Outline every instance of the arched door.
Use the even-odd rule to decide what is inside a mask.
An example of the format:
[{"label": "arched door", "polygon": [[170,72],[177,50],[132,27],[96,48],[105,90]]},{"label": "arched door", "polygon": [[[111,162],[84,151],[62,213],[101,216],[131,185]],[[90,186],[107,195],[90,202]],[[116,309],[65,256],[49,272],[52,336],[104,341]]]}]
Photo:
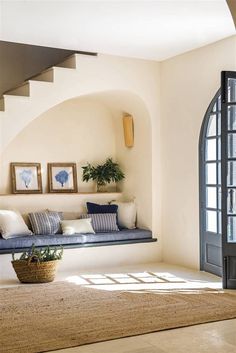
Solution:
[{"label": "arched door", "polygon": [[201,131],[199,143],[199,152],[200,190],[200,261],[201,269],[220,276],[222,275],[222,239],[221,235],[222,231],[221,222],[221,100],[220,89],[209,106],[204,119]]}]

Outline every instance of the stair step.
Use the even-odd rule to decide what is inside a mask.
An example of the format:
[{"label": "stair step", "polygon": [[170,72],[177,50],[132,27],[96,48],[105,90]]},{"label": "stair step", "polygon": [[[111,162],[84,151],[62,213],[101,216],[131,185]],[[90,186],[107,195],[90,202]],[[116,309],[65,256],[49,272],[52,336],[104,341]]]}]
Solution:
[{"label": "stair step", "polygon": [[53,67],[50,68],[45,70],[41,72],[41,73],[31,77],[30,80],[38,81],[53,82],[54,78],[54,71]]},{"label": "stair step", "polygon": [[4,93],[8,95],[23,96],[30,96],[30,87],[29,82],[23,82],[23,83],[10,90],[9,90]]},{"label": "stair step", "polygon": [[76,69],[76,58],[75,54],[72,54],[60,63],[56,65],[56,67],[60,67],[72,69]]},{"label": "stair step", "polygon": [[30,96],[23,96],[15,95],[11,95],[7,93],[3,95],[4,100],[5,99],[8,99],[14,101],[18,99],[22,101],[28,101],[30,100]]},{"label": "stair step", "polygon": [[4,111],[5,109],[5,105],[4,98],[1,98],[0,101],[0,111]]},{"label": "stair step", "polygon": [[19,105],[21,104],[25,104],[26,102],[30,102],[30,97],[28,96],[21,96],[6,94],[3,95],[4,103],[4,109],[5,111],[18,109]]},{"label": "stair step", "polygon": [[97,61],[98,57],[97,55],[84,55],[76,53],[75,56],[76,63],[76,67],[80,68],[81,66],[80,67],[80,62],[92,63],[96,61],[95,60]]}]

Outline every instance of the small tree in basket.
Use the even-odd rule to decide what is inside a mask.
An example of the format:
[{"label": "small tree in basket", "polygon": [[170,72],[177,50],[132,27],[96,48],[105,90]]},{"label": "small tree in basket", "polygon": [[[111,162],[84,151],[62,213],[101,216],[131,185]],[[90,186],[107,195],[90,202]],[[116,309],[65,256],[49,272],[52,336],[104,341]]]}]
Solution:
[{"label": "small tree in basket", "polygon": [[23,283],[39,283],[50,282],[54,280],[56,272],[58,261],[62,259],[63,252],[63,248],[58,249],[53,247],[52,249],[48,246],[44,249],[37,249],[34,244],[17,259],[16,260],[14,252],[12,255],[12,265],[14,269],[19,280]]}]

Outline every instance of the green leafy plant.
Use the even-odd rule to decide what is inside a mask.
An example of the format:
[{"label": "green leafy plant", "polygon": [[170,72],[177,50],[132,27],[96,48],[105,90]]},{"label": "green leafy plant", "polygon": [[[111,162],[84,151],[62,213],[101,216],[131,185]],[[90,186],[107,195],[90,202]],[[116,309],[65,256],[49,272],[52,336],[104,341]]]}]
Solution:
[{"label": "green leafy plant", "polygon": [[15,259],[15,255],[16,254],[12,253],[12,257],[13,261],[17,261],[24,260],[28,262],[38,262],[38,263],[62,259],[63,252],[63,248],[61,246],[58,250],[58,248],[54,248],[52,249],[48,246],[44,249],[36,249],[35,245],[33,244],[27,251],[23,252],[21,256],[17,259]]},{"label": "green leafy plant", "polygon": [[104,186],[112,182],[118,182],[125,178],[124,174],[121,170],[118,164],[118,163],[113,162],[112,158],[107,158],[107,159],[104,164],[94,166],[89,163],[85,166],[82,167],[83,171],[83,181],[89,182],[87,181],[92,180],[96,181],[97,185],[97,191],[99,192],[102,186]]}]

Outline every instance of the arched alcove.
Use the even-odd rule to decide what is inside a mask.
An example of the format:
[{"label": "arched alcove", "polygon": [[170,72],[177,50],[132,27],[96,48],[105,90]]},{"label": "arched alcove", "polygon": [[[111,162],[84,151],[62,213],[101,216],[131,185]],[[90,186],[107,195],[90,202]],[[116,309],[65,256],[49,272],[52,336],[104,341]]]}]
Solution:
[{"label": "arched alcove", "polygon": [[[152,181],[151,124],[149,115],[144,103],[138,96],[129,92],[119,91],[108,91],[69,99],[57,105],[41,115],[24,128],[4,150],[1,159],[1,194],[9,193],[11,189],[11,179],[9,166],[11,162],[41,162],[43,174],[43,191],[47,193],[47,162],[76,162],[78,173],[78,182],[79,192],[95,191],[93,183],[83,183],[81,179],[82,173],[81,166],[87,162],[96,163],[102,162],[108,157],[112,157],[119,162],[126,175],[125,180],[118,186],[124,199],[135,199],[138,207],[138,224],[152,229]],[[127,112],[134,117],[134,129],[135,139],[133,148],[125,147],[123,135],[122,115]],[[58,200],[55,195],[55,205],[57,209],[64,206],[57,204]],[[110,191],[114,190],[114,185],[110,185]],[[32,203],[36,202],[32,195]]]}]

